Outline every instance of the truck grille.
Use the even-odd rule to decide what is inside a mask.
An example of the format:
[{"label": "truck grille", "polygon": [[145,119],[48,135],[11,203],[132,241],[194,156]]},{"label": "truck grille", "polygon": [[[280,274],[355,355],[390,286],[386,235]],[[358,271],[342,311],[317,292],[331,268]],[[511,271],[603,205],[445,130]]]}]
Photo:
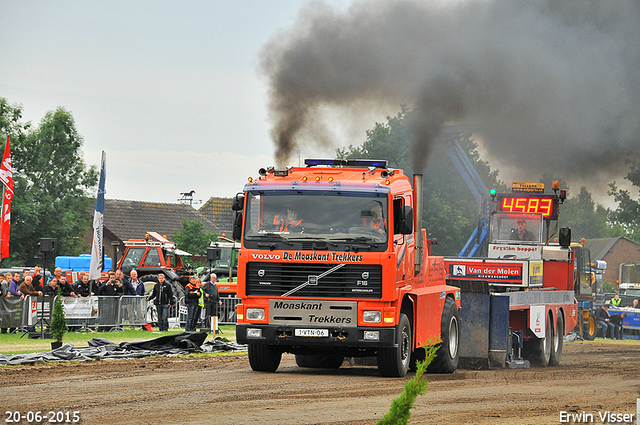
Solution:
[{"label": "truck grille", "polygon": [[258,263],[247,263],[247,295],[260,296],[280,296],[294,289],[308,281],[312,283],[290,294],[291,297],[318,297],[379,299],[382,295],[382,269],[380,265],[347,264],[334,270],[322,277],[317,277],[340,265],[332,264],[302,264]]}]

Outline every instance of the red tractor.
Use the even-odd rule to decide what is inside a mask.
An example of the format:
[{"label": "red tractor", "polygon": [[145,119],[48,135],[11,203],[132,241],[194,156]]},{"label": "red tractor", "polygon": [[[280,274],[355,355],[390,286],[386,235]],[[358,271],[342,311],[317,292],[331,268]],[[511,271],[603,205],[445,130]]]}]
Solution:
[{"label": "red tractor", "polygon": [[158,273],[164,273],[168,281],[173,284],[178,298],[182,296],[184,286],[189,282],[189,277],[196,274],[195,269],[183,261],[182,257],[192,256],[189,253],[179,250],[175,243],[155,232],[147,232],[144,239],[131,239],[125,242],[125,252],[116,265],[128,276],[135,268],[140,279],[151,285],[155,282]]}]

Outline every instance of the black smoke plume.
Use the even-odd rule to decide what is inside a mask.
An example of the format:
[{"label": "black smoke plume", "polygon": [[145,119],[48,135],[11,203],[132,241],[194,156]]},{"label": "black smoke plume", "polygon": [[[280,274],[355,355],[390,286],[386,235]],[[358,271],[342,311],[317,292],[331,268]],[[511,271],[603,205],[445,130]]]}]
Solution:
[{"label": "black smoke plume", "polygon": [[280,164],[286,163],[299,143],[331,143],[327,128],[341,122],[327,122],[324,113],[332,108],[347,111],[345,120],[371,109],[385,110],[392,115],[405,103],[415,111],[411,124],[416,170],[423,169],[433,142],[445,122],[473,123],[488,153],[505,164],[540,172],[560,169],[574,175],[585,172],[616,171],[621,175],[625,158],[638,159],[640,139],[640,1],[560,1],[492,0],[438,2],[432,1],[356,1],[347,10],[336,10],[323,3],[311,3],[305,7],[292,27],[274,36],[261,52],[261,69],[268,79],[276,158]]}]

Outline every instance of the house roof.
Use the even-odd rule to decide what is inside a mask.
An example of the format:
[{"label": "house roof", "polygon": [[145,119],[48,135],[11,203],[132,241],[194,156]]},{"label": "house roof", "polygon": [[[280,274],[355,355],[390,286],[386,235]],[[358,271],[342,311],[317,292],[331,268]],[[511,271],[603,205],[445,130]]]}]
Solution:
[{"label": "house roof", "polygon": [[234,213],[231,208],[233,199],[231,198],[221,198],[211,197],[207,202],[200,207],[198,211],[207,218],[215,225],[222,229],[228,236],[232,233],[234,217]]},{"label": "house roof", "polygon": [[635,242],[627,238],[623,237],[616,237],[614,238],[607,238],[591,239],[587,239],[585,243],[585,248],[588,248],[590,251],[592,260],[602,260],[605,256],[612,248],[618,241],[624,239],[634,244],[639,245]]},{"label": "house roof", "polygon": [[175,233],[181,230],[183,220],[193,221],[197,220],[203,222],[207,232],[222,233],[221,229],[191,206],[186,204],[159,203],[140,201],[105,199],[104,224],[105,230],[121,241],[143,238],[146,232],[154,231],[171,239]]}]

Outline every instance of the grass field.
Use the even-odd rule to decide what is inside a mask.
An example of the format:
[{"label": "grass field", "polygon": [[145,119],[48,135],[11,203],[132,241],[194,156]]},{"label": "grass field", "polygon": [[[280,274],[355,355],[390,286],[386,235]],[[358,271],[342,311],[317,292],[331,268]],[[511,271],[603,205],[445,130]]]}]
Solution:
[{"label": "grass field", "polygon": [[[75,346],[80,347],[86,347],[88,341],[94,338],[103,338],[116,343],[154,339],[161,336],[175,334],[184,331],[181,329],[174,329],[164,332],[158,332],[156,327],[153,332],[138,330],[126,330],[118,332],[95,332],[91,333],[79,332],[70,332],[66,333],[62,343],[71,343]],[[12,334],[0,334],[0,353],[5,355],[33,353],[50,351],[52,339],[33,339],[29,338],[28,334],[16,333]],[[220,337],[230,341],[235,341],[235,325],[221,325],[220,332],[214,337]],[[215,339],[211,333],[207,340]]]}]

